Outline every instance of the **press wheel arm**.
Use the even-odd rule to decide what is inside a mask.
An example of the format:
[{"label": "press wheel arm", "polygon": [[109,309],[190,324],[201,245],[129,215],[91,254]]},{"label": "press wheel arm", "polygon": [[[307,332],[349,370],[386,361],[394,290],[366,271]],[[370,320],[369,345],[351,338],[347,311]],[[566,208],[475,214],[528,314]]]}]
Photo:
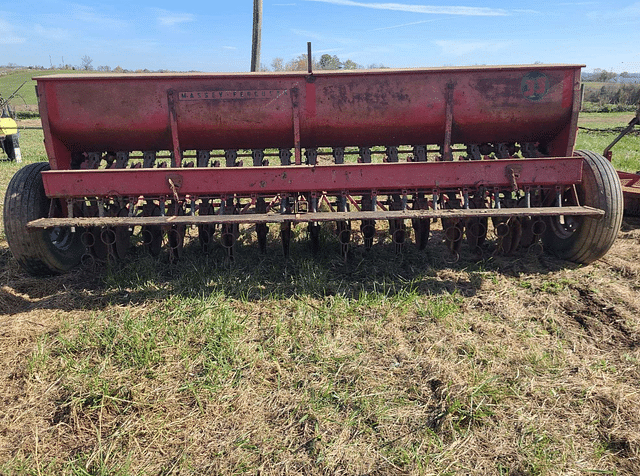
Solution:
[{"label": "press wheel arm", "polygon": [[632,119],[624,130],[615,138],[613,142],[606,147],[603,152],[603,156],[610,161],[612,156],[611,150],[616,143],[620,140],[627,134],[633,130],[636,125],[640,124],[640,104],[639,102],[638,109],[636,112],[636,116]]}]

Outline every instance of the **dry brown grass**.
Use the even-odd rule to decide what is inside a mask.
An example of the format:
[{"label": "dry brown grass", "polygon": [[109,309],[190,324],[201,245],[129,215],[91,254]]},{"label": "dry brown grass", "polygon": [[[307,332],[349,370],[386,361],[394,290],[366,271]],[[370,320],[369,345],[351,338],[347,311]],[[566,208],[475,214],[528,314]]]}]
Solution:
[{"label": "dry brown grass", "polygon": [[[0,407],[0,474],[397,474],[640,474],[640,299],[640,228],[628,220],[615,246],[603,260],[584,268],[543,256],[498,257],[478,266],[470,262],[448,267],[417,267],[420,261],[410,249],[403,264],[383,265],[384,254],[372,253],[371,260],[341,267],[331,262],[288,267],[290,275],[241,278],[245,272],[213,268],[207,277],[195,260],[163,275],[162,264],[134,260],[114,275],[103,270],[97,277],[88,271],[40,281],[24,276],[4,249],[5,268],[0,291],[0,328],[2,400]],[[274,261],[265,265],[251,257],[239,265],[285,270]]]}]

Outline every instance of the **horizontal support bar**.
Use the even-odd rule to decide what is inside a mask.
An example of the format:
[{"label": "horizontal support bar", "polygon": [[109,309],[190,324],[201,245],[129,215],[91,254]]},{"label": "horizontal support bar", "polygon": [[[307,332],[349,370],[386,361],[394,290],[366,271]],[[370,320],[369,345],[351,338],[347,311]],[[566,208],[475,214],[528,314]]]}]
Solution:
[{"label": "horizontal support bar", "polygon": [[627,172],[617,171],[622,186],[623,194],[627,195],[636,196],[640,196],[640,174],[635,174]]},{"label": "horizontal support bar", "polygon": [[513,208],[489,209],[457,209],[389,211],[320,212],[314,213],[280,214],[274,213],[262,214],[214,215],[190,216],[108,217],[46,218],[37,219],[28,223],[27,228],[79,227],[91,227],[139,226],[146,225],[157,226],[174,225],[279,223],[322,222],[352,220],[377,220],[427,218],[467,218],[556,216],[581,216],[602,217],[605,211],[585,206],[564,207]]},{"label": "horizontal support bar", "polygon": [[582,178],[582,158],[546,158],[542,159],[514,159],[436,162],[355,164],[311,166],[278,166],[219,168],[159,168],[137,169],[61,170],[42,172],[46,195],[51,198],[114,197],[139,197],[181,196],[268,195],[283,193],[301,193],[313,191],[331,193],[377,191],[381,193],[392,190],[423,191],[486,187],[512,187],[515,182],[519,188],[527,187],[579,184]]}]

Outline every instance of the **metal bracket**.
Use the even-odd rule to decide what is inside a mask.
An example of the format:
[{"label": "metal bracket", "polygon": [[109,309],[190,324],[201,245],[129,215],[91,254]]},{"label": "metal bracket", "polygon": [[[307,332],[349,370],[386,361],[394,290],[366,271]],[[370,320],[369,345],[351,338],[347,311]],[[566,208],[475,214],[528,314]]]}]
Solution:
[{"label": "metal bracket", "polygon": [[280,161],[282,166],[287,166],[291,164],[291,151],[288,149],[279,149],[279,155]]},{"label": "metal bracket", "polygon": [[157,157],[156,151],[144,151],[143,154],[143,168],[150,168],[154,167],[156,161],[156,157]]},{"label": "metal bracket", "polygon": [[211,154],[210,151],[206,150],[197,150],[196,154],[197,158],[197,166],[200,167],[208,167],[211,158]]},{"label": "metal bracket", "polygon": [[116,153],[116,160],[115,164],[118,169],[126,168],[127,165],[129,160],[129,152],[127,151],[120,151]]},{"label": "metal bracket", "polygon": [[182,187],[183,181],[183,177],[178,174],[168,174],[166,177],[167,182],[172,193],[176,201],[179,202],[179,198],[178,193],[179,189]]},{"label": "metal bracket", "polygon": [[386,161],[389,162],[398,162],[399,158],[398,153],[398,147],[394,146],[390,146],[385,149],[386,156]]},{"label": "metal bracket", "polygon": [[519,178],[522,171],[522,165],[511,165],[506,167],[506,174],[509,179],[511,183],[512,191],[516,192],[520,189],[517,183],[517,179]]},{"label": "metal bracket", "polygon": [[253,166],[261,166],[263,165],[264,155],[264,150],[260,149],[252,149],[252,158]]},{"label": "metal bracket", "polygon": [[173,186],[177,189],[181,188],[181,187],[183,183],[183,179],[182,175],[178,174],[167,174],[166,177],[167,183],[173,182]]},{"label": "metal bracket", "polygon": [[316,148],[307,148],[305,151],[305,156],[307,160],[307,164],[315,166],[317,163],[318,152]]},{"label": "metal bracket", "polygon": [[359,157],[358,162],[361,163],[372,163],[371,150],[369,147],[360,147],[359,150]]},{"label": "metal bracket", "polygon": [[87,154],[87,168],[91,169],[95,169],[99,168],[100,163],[102,159],[102,155],[98,152],[91,152]]}]

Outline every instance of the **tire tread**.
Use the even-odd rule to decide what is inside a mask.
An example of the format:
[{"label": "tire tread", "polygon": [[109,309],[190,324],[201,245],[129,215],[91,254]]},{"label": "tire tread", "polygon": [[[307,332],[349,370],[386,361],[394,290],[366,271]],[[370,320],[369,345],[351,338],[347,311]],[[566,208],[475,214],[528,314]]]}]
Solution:
[{"label": "tire tread", "polygon": [[574,153],[584,159],[583,176],[583,183],[585,199],[583,205],[605,210],[605,215],[600,218],[583,218],[579,227],[570,238],[563,239],[550,232],[546,238],[547,245],[561,258],[584,264],[588,264],[601,258],[608,251],[615,241],[621,225],[624,210],[622,190],[617,173],[609,161],[597,153],[584,150],[578,150]]},{"label": "tire tread", "polygon": [[30,274],[36,276],[42,276],[62,273],[77,265],[81,256],[79,239],[75,239],[69,248],[65,250],[58,250],[53,247],[45,230],[26,231],[26,225],[28,221],[48,216],[50,200],[46,196],[42,179],[41,172],[49,170],[49,164],[45,162],[29,164],[17,171],[9,183],[5,197],[4,206],[4,225],[7,241],[14,256],[22,268]]}]

